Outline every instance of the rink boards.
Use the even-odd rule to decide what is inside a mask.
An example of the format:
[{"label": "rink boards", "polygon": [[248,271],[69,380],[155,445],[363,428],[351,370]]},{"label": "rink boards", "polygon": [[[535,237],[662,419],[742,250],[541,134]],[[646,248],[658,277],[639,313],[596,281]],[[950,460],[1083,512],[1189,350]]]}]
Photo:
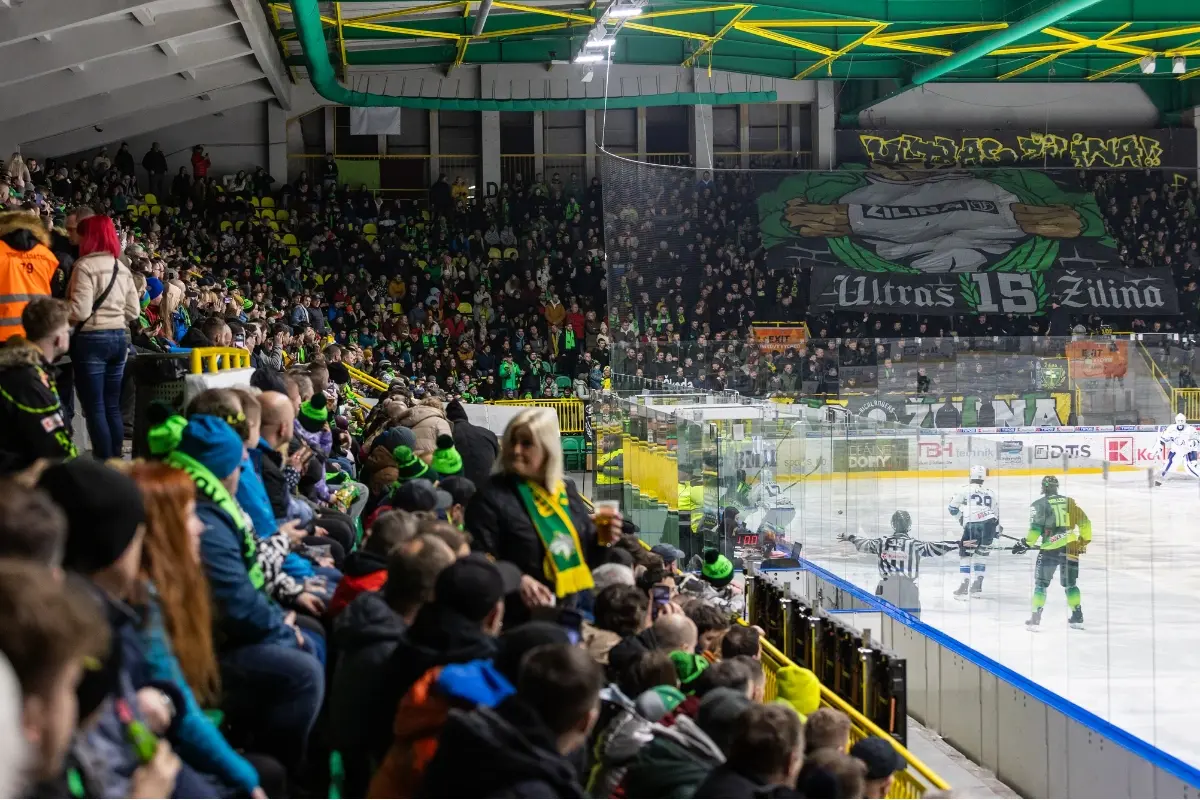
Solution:
[{"label": "rink boards", "polygon": [[776,468],[778,482],[876,478],[965,477],[971,465],[984,465],[992,475],[1016,475],[1044,474],[1048,470],[1067,471],[1082,474],[1135,470],[1158,466],[1162,456],[1158,426],[1119,426],[929,429],[881,429],[866,433],[801,433],[778,440],[766,440],[758,444],[767,462]]},{"label": "rink boards", "polygon": [[[1093,521],[1093,542],[1080,561],[1079,582],[1086,629],[1068,628],[1068,608],[1057,575],[1048,589],[1041,630],[1033,634],[1023,625],[1031,610],[1036,552],[1011,555],[1012,540],[1001,539],[986,560],[984,593],[965,601],[952,596],[962,577],[958,552],[922,560],[920,581],[921,620],[954,646],[929,663],[898,646],[913,633],[895,620],[885,621],[886,644],[909,658],[910,708],[926,702],[931,728],[972,732],[967,743],[989,748],[995,758],[1052,759],[1035,738],[1002,747],[996,738],[1003,733],[1000,686],[994,670],[974,663],[972,651],[1010,671],[1050,698],[1062,697],[1119,730],[1121,736],[1145,742],[1189,764],[1200,764],[1200,698],[1195,679],[1200,669],[1200,555],[1192,522],[1200,516],[1200,481],[1178,472],[1161,487],[1151,488],[1144,467],[1061,469],[1012,466],[1029,474],[1002,474],[986,482],[997,494],[1003,533],[1022,538],[1027,530],[1028,505],[1039,496],[1041,474],[1057,473],[1062,493],[1074,498]],[[856,474],[859,479],[802,482],[788,491],[798,511],[788,533],[803,544],[806,558],[835,577],[872,594],[878,581],[877,560],[835,539],[838,533],[885,536],[893,510],[909,510],[916,538],[943,541],[959,540],[961,528],[946,510],[950,497],[966,483],[955,468],[927,473],[924,469]],[[1033,777],[1026,786],[1034,796],[1137,796],[1144,791],[1101,793],[1062,790],[1049,771],[1046,784]],[[1066,713],[1062,735],[1073,723],[1092,736],[1093,729]],[[980,685],[990,687],[988,697],[976,697]],[[965,680],[961,691],[941,685]],[[1010,713],[1029,713],[1019,701]],[[930,698],[934,688],[942,699],[935,704]]]}]

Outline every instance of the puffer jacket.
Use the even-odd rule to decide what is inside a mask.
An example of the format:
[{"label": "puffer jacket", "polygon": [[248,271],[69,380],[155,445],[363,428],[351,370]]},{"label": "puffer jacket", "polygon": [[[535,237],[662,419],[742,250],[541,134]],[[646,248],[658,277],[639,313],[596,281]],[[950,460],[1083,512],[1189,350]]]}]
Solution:
[{"label": "puffer jacket", "polygon": [[109,294],[93,316],[92,312],[93,304],[103,293],[112,277],[114,258],[109,253],[92,253],[77,259],[74,263],[67,294],[67,298],[70,305],[70,319],[73,324],[88,320],[82,326],[81,331],[112,330],[124,329],[127,324],[137,319],[141,313],[138,295],[132,274],[127,266],[117,260],[117,277]]},{"label": "puffer jacket", "polygon": [[587,792],[590,797],[597,798],[613,797],[621,783],[628,768],[642,748],[652,740],[654,723],[639,714],[633,700],[624,695],[614,684],[601,691],[601,719],[607,718],[606,723],[596,736],[591,752],[592,761],[586,783]]},{"label": "puffer jacket", "polygon": [[452,435],[452,429],[439,400],[435,398],[426,398],[409,410],[398,420],[399,424],[412,430],[417,442],[416,451],[435,451],[437,437],[443,434]]},{"label": "puffer jacket", "polygon": [[371,497],[376,498],[385,494],[388,487],[397,480],[398,476],[397,464],[391,450],[387,449],[384,445],[376,444],[371,450],[364,463],[364,472],[367,479],[366,481]]}]

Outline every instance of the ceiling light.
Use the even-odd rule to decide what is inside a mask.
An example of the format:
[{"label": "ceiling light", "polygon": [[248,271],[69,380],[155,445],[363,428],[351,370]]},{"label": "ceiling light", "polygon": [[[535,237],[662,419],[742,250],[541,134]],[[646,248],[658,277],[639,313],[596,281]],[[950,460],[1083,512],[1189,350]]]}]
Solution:
[{"label": "ceiling light", "polygon": [[1184,74],[1187,70],[1187,59],[1183,56],[1176,56],[1173,60],[1172,72],[1175,74]]},{"label": "ceiling light", "polygon": [[642,8],[637,6],[625,6],[621,7],[610,8],[607,13],[608,16],[618,18],[625,18],[637,16],[642,14]]},{"label": "ceiling light", "polygon": [[595,63],[605,61],[605,55],[600,53],[580,53],[574,60],[575,63]]},{"label": "ceiling light", "polygon": [[616,38],[611,38],[605,39],[588,40],[584,45],[585,47],[596,48],[610,48],[614,46],[616,42]]},{"label": "ceiling light", "polygon": [[1139,63],[1142,73],[1147,74],[1153,74],[1156,70],[1156,61],[1155,57],[1151,55],[1147,55],[1142,58]]}]

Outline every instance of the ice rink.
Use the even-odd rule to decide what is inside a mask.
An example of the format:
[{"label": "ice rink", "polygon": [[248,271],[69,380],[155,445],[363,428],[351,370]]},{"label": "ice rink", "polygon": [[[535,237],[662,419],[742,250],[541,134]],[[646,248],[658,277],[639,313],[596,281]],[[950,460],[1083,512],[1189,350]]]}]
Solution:
[{"label": "ice rink", "polygon": [[[1200,483],[1181,472],[1160,487],[1150,488],[1145,471],[1074,475],[1047,470],[1060,478],[1060,493],[1074,498],[1093,522],[1093,543],[1081,558],[1079,580],[1086,629],[1073,631],[1067,624],[1069,609],[1057,575],[1049,588],[1040,632],[1028,632],[1023,624],[1030,615],[1036,550],[1017,556],[1008,551],[1014,541],[1001,538],[988,559],[983,593],[963,602],[951,596],[960,583],[958,552],[922,561],[919,583],[923,621],[1129,732],[1191,764],[1200,764],[1200,690],[1200,624]],[[877,559],[835,539],[840,531],[868,537],[887,535],[892,511],[903,508],[912,514],[914,536],[927,540],[959,540],[961,526],[946,510],[949,500],[966,478],[836,478],[803,483],[787,491],[798,510],[789,532],[803,544],[806,558],[872,592],[878,583]],[[998,492],[1001,524],[1006,535],[1023,537],[1027,531],[1029,504],[1040,495],[1040,476],[988,478],[986,485]]]}]

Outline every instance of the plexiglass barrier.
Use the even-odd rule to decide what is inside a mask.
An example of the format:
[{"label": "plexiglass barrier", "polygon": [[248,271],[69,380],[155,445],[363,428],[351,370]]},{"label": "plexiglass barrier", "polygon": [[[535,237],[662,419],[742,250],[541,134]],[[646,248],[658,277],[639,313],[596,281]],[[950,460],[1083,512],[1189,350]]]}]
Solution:
[{"label": "plexiglass barrier", "polygon": [[[1200,763],[1200,695],[1194,691],[1194,675],[1200,672],[1200,565],[1194,521],[1200,518],[1200,464],[1180,450],[1159,486],[1154,483],[1164,462],[1158,427],[1149,424],[1067,425],[1039,418],[1026,402],[997,400],[988,412],[998,425],[964,425],[964,396],[951,395],[923,416],[958,413],[958,425],[937,427],[822,406],[717,398],[701,394],[650,395],[602,397],[597,413],[597,493],[619,497],[649,541],[670,540],[692,555],[712,546],[748,563],[795,554],[872,593],[885,576],[906,575],[905,593],[884,595],[956,640],[1188,763]],[[998,523],[990,535],[973,535],[974,549],[964,548],[964,517],[974,509],[981,517],[994,510]],[[1061,539],[1035,536],[1026,552],[1012,551],[1028,537],[1032,512],[1071,531]],[[1071,409],[1090,400],[1087,382],[1070,380]],[[906,524],[910,541],[886,540]],[[983,468],[983,483],[968,483],[972,468]],[[1113,390],[1112,377],[1100,380],[1099,393]],[[1039,605],[1043,610],[1036,626],[1028,624]]]}]

